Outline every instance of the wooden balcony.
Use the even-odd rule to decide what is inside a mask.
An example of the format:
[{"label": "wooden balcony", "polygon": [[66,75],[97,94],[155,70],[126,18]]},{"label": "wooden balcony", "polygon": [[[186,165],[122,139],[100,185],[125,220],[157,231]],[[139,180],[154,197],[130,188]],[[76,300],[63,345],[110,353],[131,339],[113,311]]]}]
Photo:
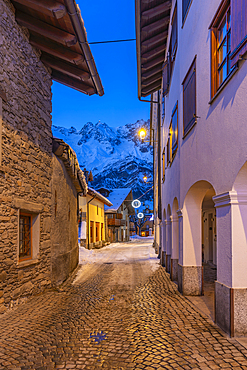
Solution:
[{"label": "wooden balcony", "polygon": [[121,220],[119,219],[112,218],[108,219],[108,226],[115,226],[120,227],[121,225]]}]

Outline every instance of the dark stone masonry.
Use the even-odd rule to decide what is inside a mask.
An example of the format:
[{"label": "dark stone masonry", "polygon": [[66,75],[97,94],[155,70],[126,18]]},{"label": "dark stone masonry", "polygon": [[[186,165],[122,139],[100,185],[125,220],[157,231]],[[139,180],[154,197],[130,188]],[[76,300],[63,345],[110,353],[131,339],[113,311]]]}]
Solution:
[{"label": "dark stone masonry", "polygon": [[[29,43],[27,31],[16,23],[13,5],[8,0],[0,1],[0,90],[4,92],[6,98],[0,99],[2,107],[0,114],[2,130],[2,138],[0,138],[0,314],[23,298],[31,294],[36,294],[51,286],[50,268],[51,250],[50,234],[51,212],[52,145],[51,120],[51,86],[52,82],[50,73],[39,59],[39,53]],[[33,214],[33,227],[40,230],[33,238],[34,249],[32,259],[27,261],[20,261],[18,256],[19,230],[19,216],[21,211]]]}]

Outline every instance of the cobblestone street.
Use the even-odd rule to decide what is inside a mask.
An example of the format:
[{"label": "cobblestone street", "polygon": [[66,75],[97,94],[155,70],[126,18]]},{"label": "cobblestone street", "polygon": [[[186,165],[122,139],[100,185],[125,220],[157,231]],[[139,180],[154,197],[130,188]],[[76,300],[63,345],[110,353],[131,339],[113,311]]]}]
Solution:
[{"label": "cobblestone street", "polygon": [[200,369],[247,369],[247,350],[234,339],[229,339],[205,316],[195,309],[191,302],[178,293],[176,285],[169,280],[169,276],[160,265],[152,247],[152,239],[143,240],[137,239],[130,243],[112,245],[101,250],[85,251],[80,256],[81,265],[75,277],[62,286],[60,290],[48,291],[44,294],[32,298],[0,317],[0,369],[13,369],[17,370],[32,369],[38,370],[45,369]]}]

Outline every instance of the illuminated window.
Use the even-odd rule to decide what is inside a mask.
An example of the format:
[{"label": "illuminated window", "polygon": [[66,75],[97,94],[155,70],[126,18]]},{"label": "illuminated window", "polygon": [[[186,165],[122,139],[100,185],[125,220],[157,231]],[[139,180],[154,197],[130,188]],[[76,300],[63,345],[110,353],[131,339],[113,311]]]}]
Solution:
[{"label": "illuminated window", "polygon": [[211,95],[213,97],[219,88],[227,78],[231,71],[230,61],[231,47],[231,15],[230,0],[225,0],[221,5],[216,14],[213,22],[211,26]]},{"label": "illuminated window", "polygon": [[178,109],[178,105],[177,102],[172,112],[171,125],[171,138],[172,136],[171,142],[172,154],[172,158],[174,158],[176,152],[178,147]]},{"label": "illuminated window", "polygon": [[162,167],[163,171],[162,176],[162,180],[164,183],[165,179],[165,164],[166,166],[165,161],[165,147],[162,154]]}]

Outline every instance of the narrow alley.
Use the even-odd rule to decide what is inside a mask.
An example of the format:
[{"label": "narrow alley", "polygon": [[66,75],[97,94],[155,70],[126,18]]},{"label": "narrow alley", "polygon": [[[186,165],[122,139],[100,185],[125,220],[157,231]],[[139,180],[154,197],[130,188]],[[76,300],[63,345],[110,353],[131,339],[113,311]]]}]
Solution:
[{"label": "narrow alley", "polygon": [[48,291],[29,300],[1,316],[0,321],[0,369],[13,369],[17,370],[32,369],[38,370],[45,369],[177,369],[247,369],[247,350],[234,339],[228,339],[208,318],[197,311],[189,301],[178,293],[176,285],[169,280],[169,276],[160,265],[152,247],[152,237],[145,240],[136,239],[129,243],[115,244],[100,250],[89,251],[82,249],[80,257],[80,266],[76,275],[71,278],[57,291]]}]

